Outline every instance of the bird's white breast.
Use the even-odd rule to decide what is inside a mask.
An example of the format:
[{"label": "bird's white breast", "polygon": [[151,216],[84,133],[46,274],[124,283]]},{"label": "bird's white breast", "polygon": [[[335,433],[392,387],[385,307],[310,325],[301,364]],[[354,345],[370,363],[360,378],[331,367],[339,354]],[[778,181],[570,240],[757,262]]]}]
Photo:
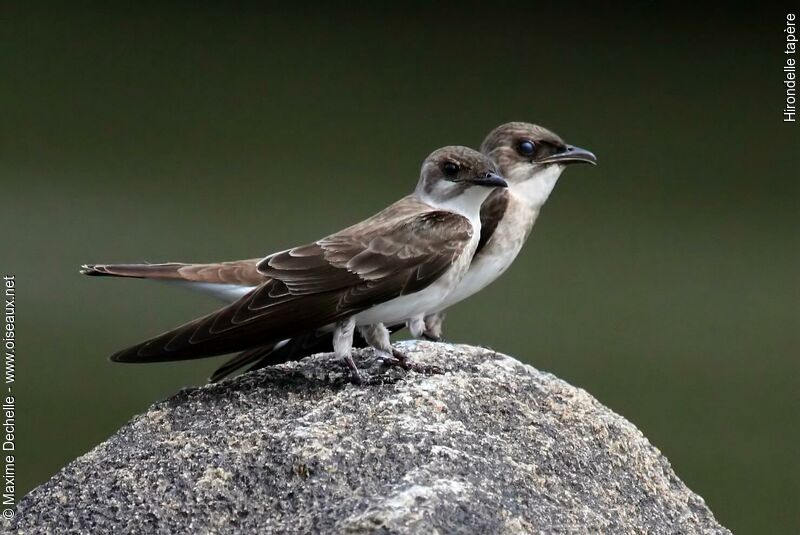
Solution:
[{"label": "bird's white breast", "polygon": [[527,180],[513,180],[508,190],[509,202],[505,214],[498,224],[491,238],[473,259],[468,271],[461,281],[443,301],[437,311],[443,310],[479,292],[500,277],[512,264],[521,250],[530,233],[542,206],[547,200],[564,168],[555,165],[549,167],[534,178]]},{"label": "bird's white breast", "polygon": [[170,280],[163,280],[169,284],[177,286],[182,286],[194,291],[208,295],[227,303],[232,303],[236,301],[246,294],[253,290],[256,286],[244,286],[233,284],[229,284],[202,282],[179,280]]},{"label": "bird's white breast", "polygon": [[480,223],[478,221],[477,226],[470,241],[451,267],[438,279],[425,288],[417,292],[399,297],[374,306],[355,315],[356,325],[366,325],[378,323],[390,324],[403,322],[412,317],[428,314],[441,309],[441,305],[457,286],[467,272],[479,240]]}]

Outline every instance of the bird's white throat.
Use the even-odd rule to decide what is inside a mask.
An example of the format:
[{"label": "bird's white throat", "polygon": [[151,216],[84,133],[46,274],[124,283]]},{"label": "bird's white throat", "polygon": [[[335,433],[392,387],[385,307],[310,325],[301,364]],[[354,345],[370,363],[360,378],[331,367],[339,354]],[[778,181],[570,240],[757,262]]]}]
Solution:
[{"label": "bird's white throat", "polygon": [[453,212],[468,218],[478,230],[480,227],[480,209],[482,204],[493,190],[487,187],[474,186],[468,188],[460,194],[444,199],[422,192],[417,192],[421,200],[437,209]]},{"label": "bird's white throat", "polygon": [[532,177],[528,178],[523,168],[516,169],[514,174],[518,174],[521,176],[509,176],[509,190],[515,197],[529,205],[531,209],[538,210],[546,202],[555,186],[565,166],[551,164],[535,173]]}]

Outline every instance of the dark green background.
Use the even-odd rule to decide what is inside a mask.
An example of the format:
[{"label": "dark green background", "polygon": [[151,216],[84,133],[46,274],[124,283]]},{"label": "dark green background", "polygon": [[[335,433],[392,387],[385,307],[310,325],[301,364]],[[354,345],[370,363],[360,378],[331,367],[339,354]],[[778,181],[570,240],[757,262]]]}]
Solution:
[{"label": "dark green background", "polygon": [[142,7],[1,8],[0,165],[3,223],[0,270],[17,274],[19,331],[18,379],[19,495],[50,477],[64,464],[93,447],[145,407],[187,385],[200,384],[220,360],[148,366],[114,365],[106,360],[111,352],[210,310],[215,302],[155,283],[82,278],[77,267],[84,262],[236,259],[257,256],[311,240],[365,217],[413,189],[420,162],[432,149],[448,144],[478,145],[490,128],[509,120],[537,121],[600,156],[601,166],[567,169],[516,265],[497,284],[450,312],[446,335],[453,341],[490,345],[581,386],[634,423],[667,455],[680,477],[705,499],[722,523],[738,533],[797,533],[800,379],[798,125],[782,123],[783,11],[641,8],[602,13],[570,4],[561,9],[519,4],[371,7],[283,9],[223,8],[201,3]]}]

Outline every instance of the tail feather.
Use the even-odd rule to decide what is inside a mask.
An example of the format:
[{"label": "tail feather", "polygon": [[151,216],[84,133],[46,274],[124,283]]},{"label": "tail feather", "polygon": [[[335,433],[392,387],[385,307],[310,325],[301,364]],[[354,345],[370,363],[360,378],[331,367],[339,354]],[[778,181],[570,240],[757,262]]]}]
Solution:
[{"label": "tail feather", "polygon": [[274,355],[276,348],[281,342],[278,342],[255,348],[242,352],[227,361],[215,371],[208,379],[208,383],[216,383],[251,363],[255,362],[259,362],[263,359],[268,359],[270,355]]},{"label": "tail feather", "polygon": [[[333,351],[333,332],[315,331],[280,342],[254,348],[240,353],[226,362],[211,375],[208,382],[215,383],[247,367],[246,372],[257,370],[286,362],[299,360],[308,356],[320,353],[328,353]],[[366,341],[357,330],[353,338],[353,348],[363,348],[368,346]],[[388,326],[391,334],[403,328],[403,323]]]},{"label": "tail feather", "polygon": [[257,268],[257,264],[260,259],[243,260],[213,263],[181,263],[175,262],[151,264],[147,263],[129,264],[87,264],[82,266],[80,273],[91,276],[109,276],[169,280],[180,280],[201,283],[222,284],[253,287],[265,282],[266,278]]},{"label": "tail feather", "polygon": [[161,264],[86,264],[81,267],[80,273],[89,276],[106,276],[157,279],[185,279],[178,270],[189,265],[182,263],[163,263]]},{"label": "tail feather", "polygon": [[[313,331],[283,341],[253,348],[238,354],[227,361],[213,373],[209,379],[211,383],[218,382],[224,378],[240,371],[252,371],[290,361],[295,361],[314,354],[333,351],[333,332]],[[353,343],[354,347],[365,347],[366,343],[358,331],[355,331]]]}]

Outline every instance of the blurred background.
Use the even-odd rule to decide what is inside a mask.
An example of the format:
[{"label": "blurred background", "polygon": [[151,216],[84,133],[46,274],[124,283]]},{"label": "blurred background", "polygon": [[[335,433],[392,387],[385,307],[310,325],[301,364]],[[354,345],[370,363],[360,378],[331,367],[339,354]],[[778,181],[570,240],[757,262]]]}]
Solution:
[{"label": "blurred background", "polygon": [[544,4],[350,6],[346,11],[306,2],[302,8],[225,7],[202,3],[130,7],[80,4],[34,8],[4,4],[1,14],[0,174],[3,227],[0,269],[18,276],[18,498],[101,441],[150,404],[188,385],[200,385],[222,359],[147,366],[111,364],[108,354],[215,308],[214,300],[144,281],[81,278],[77,269],[82,262],[205,261],[254,257],[315,239],[369,215],[413,189],[421,160],[433,149],[446,144],[478,145],[491,128],[510,119],[540,123],[599,156],[601,165],[568,168],[515,266],[496,284],[450,312],[445,332],[449,340],[491,346],[578,385],[633,422],[669,459],[680,477],[706,500],[720,522],[737,533],[798,533],[800,370],[799,125],[782,122],[785,10],[695,9],[678,13],[654,6],[606,12]]}]

